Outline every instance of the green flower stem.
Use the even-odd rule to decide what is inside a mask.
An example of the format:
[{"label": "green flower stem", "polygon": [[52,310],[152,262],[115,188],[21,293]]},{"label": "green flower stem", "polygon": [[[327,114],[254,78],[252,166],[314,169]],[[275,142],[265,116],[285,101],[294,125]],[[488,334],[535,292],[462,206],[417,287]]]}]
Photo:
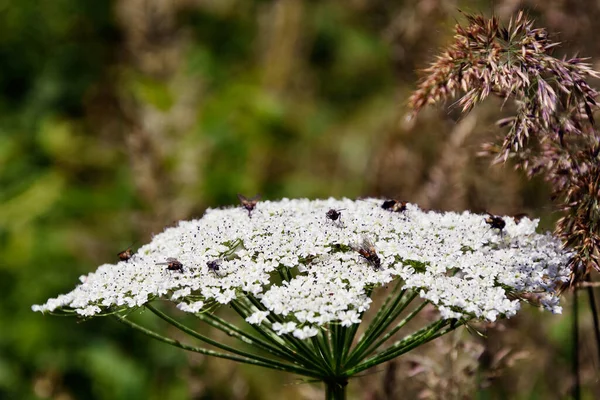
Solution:
[{"label": "green flower stem", "polygon": [[401,349],[399,349],[392,353],[388,354],[383,362],[390,360],[399,356],[415,348],[438,338],[451,332],[460,326],[461,326],[465,323],[461,322],[452,325],[446,328],[447,329],[440,330],[428,336],[422,341],[417,340]]},{"label": "green flower stem", "polygon": [[371,354],[391,337],[396,333],[403,327],[423,309],[429,302],[425,301],[414,310],[404,318],[391,330],[383,336],[374,344],[367,349],[364,354],[369,355]]},{"label": "green flower stem", "polygon": [[327,330],[325,328],[321,327],[317,336],[316,336],[319,347],[329,368],[333,374],[335,362],[333,352],[333,347],[331,344],[330,337],[331,333],[331,329]]},{"label": "green flower stem", "polygon": [[149,304],[145,304],[147,308],[156,315],[173,326],[191,336],[206,343],[221,349],[231,352],[231,353],[261,361],[265,363],[270,363],[284,368],[288,365],[279,361],[268,358],[237,349],[214,340],[195,331],[155,308]]},{"label": "green flower stem", "polygon": [[407,291],[407,290],[403,288],[397,296],[393,296],[393,292],[391,298],[387,298],[383,305],[382,305],[373,319],[359,340],[357,348],[364,345],[365,340],[373,336],[373,332],[377,331],[380,327],[387,319],[394,309],[400,303]]},{"label": "green flower stem", "polygon": [[[296,350],[309,358],[313,360],[313,367],[317,367],[323,364],[321,360],[316,354],[316,349],[309,347],[309,345],[303,341],[288,334],[285,337],[286,342],[290,343]],[[247,298],[256,308],[262,311],[268,311],[261,302],[257,300],[254,296],[248,294]],[[284,322],[278,315],[271,313],[269,315],[269,319],[272,323],[274,321],[280,323]],[[321,366],[321,370],[327,371],[329,369],[325,366]]]},{"label": "green flower stem", "polygon": [[344,365],[346,367],[351,367],[357,364],[361,359],[368,348],[372,345],[374,340],[381,334],[412,301],[417,296],[417,292],[412,292],[408,298],[403,299],[406,290],[403,290],[386,310],[382,311],[378,320],[371,323],[369,328],[361,338],[359,342],[346,361]]},{"label": "green flower stem", "polygon": [[399,316],[410,304],[417,296],[417,292],[412,292],[409,296],[394,304],[390,307],[390,311],[385,319],[381,321],[371,335],[370,342],[382,334]]},{"label": "green flower stem", "polygon": [[346,400],[346,394],[347,380],[344,378],[340,379],[342,380],[325,381],[326,389],[326,400]]},{"label": "green flower stem", "polygon": [[276,268],[282,282],[289,281],[288,277],[286,276],[285,272],[284,272],[282,267]]},{"label": "green flower stem", "polygon": [[[320,364],[315,364],[315,361],[311,358],[291,347],[290,344],[281,337],[264,325],[257,325],[251,324],[252,328],[262,336],[269,340],[273,345],[297,361],[301,361],[304,365],[316,367]],[[238,301],[234,301],[229,304],[239,314],[241,318],[245,320],[251,312],[249,308],[245,307]],[[326,371],[322,370],[323,374]]]},{"label": "green flower stem", "polygon": [[[340,358],[340,364],[344,364],[356,335],[356,333],[360,324],[353,324],[349,327],[343,329],[343,343],[342,352]],[[364,313],[360,316],[363,317]]]},{"label": "green flower stem", "polygon": [[[256,331],[264,337],[270,340],[272,343],[291,354],[295,355],[295,358],[303,364],[320,371],[322,375],[326,375],[327,371],[319,360],[315,356],[313,351],[307,352],[301,349],[289,347],[293,345],[293,344],[286,340],[285,340],[274,332],[263,325],[251,325]],[[251,313],[250,308],[244,306],[241,300],[237,300],[230,303],[233,309],[244,319]],[[248,311],[244,311],[245,307]]]},{"label": "green flower stem", "polygon": [[339,374],[341,370],[341,366],[344,352],[346,351],[345,347],[344,347],[347,339],[348,329],[338,324],[333,324],[331,328],[333,337],[332,339],[334,360],[334,367],[336,374]]},{"label": "green flower stem", "polygon": [[390,360],[426,343],[450,332],[468,321],[464,320],[451,322],[449,328],[443,329],[441,328],[449,322],[445,320],[441,320],[424,328],[391,346],[391,347],[371,358],[364,361],[353,368],[347,371],[348,376],[354,375],[374,366]]},{"label": "green flower stem", "polygon": [[396,294],[402,285],[403,281],[399,279],[394,288],[389,294],[386,298],[369,325],[366,331],[362,334],[361,340],[372,332],[381,321],[385,319],[387,312],[394,307],[389,307],[389,305],[394,299],[394,302],[399,302],[403,297],[407,290],[403,289],[397,294]]},{"label": "green flower stem", "polygon": [[381,357],[393,352],[398,348],[402,347],[409,343],[417,342],[431,334],[438,331],[448,324],[448,320],[440,319],[430,324],[395,342],[389,347],[381,351],[374,356],[377,357]]},{"label": "green flower stem", "polygon": [[199,313],[194,315],[202,321],[223,332],[230,336],[235,338],[247,344],[258,347],[272,354],[291,361],[297,361],[297,358],[293,352],[280,349],[276,346],[256,336],[252,335],[225,321],[212,314],[206,313]]},{"label": "green flower stem", "polygon": [[251,358],[243,357],[219,352],[203,348],[196,347],[184,344],[176,340],[170,339],[137,324],[116,313],[115,318],[126,325],[143,333],[150,337],[179,348],[190,351],[206,355],[254,365],[272,369],[294,373],[301,375],[318,379],[322,379],[320,374],[312,370],[290,365],[280,365],[264,362]]},{"label": "green flower stem", "polygon": [[[251,324],[252,327],[264,337],[268,339],[272,344],[282,347],[286,347],[287,343],[278,335],[270,329],[266,329],[264,326]],[[235,312],[245,321],[246,318],[252,314],[251,307],[246,304],[239,299],[231,302],[230,305]]]},{"label": "green flower stem", "polygon": [[334,371],[329,358],[324,347],[325,347],[322,341],[319,337],[319,335],[311,338],[311,340],[315,349],[315,353],[319,356],[321,362],[320,364],[324,366],[327,371],[327,376],[335,376]]},{"label": "green flower stem", "polygon": [[[341,364],[344,364],[349,352],[357,332],[360,324],[353,324],[349,327],[344,329],[343,336],[344,334],[343,350],[341,354],[340,359]],[[383,304],[386,304],[391,299],[394,292],[400,288],[401,280],[398,280],[397,284],[387,297]],[[373,290],[372,287],[366,289],[365,294],[370,298]],[[362,320],[364,316],[364,311],[360,316],[361,320]],[[381,313],[381,307],[380,309],[377,314]]]}]

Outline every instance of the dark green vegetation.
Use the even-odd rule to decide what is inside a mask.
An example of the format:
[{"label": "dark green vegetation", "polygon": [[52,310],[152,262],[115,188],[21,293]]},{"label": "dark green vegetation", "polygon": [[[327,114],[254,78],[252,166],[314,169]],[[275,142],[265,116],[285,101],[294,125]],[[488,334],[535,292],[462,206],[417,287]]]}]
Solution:
[{"label": "dark green vegetation", "polygon": [[[136,241],[134,248],[176,220],[202,215],[203,209],[237,203],[236,192],[266,197],[393,196],[431,208],[514,214],[524,212],[546,218],[545,228],[552,227],[546,188],[539,182],[529,182],[508,168],[489,168],[487,160],[474,158],[478,144],[495,134],[492,124],[500,115],[500,102],[491,100],[456,125],[457,110],[430,110],[411,123],[404,120],[406,100],[416,81],[415,70],[424,66],[438,47],[448,41],[454,18],[460,18],[452,1],[208,1],[204,2],[124,0],[120,1],[0,1],[0,399],[107,399],[314,398],[316,389],[308,384],[283,386],[285,375],[186,354],[132,332],[112,319],[98,319],[86,322],[33,314],[29,306],[71,289],[79,276],[93,271],[99,264],[118,261],[117,254]],[[486,341],[476,336],[449,337],[423,354],[424,359],[400,359],[384,372],[350,383],[350,394],[380,398],[453,395],[482,393],[495,398],[551,398],[569,391],[569,318],[531,312],[509,322],[502,333],[490,328]],[[598,9],[580,9],[567,3],[543,14],[540,6],[531,15],[567,43],[561,51],[599,57],[594,28]],[[586,394],[594,395],[593,345],[584,325],[582,361]],[[513,11],[511,2],[498,1],[496,10],[505,21]],[[490,11],[487,2],[461,2],[470,10]],[[147,314],[149,326],[164,327]],[[421,373],[412,377],[416,365],[424,368]],[[459,357],[448,350],[459,347]]]}]

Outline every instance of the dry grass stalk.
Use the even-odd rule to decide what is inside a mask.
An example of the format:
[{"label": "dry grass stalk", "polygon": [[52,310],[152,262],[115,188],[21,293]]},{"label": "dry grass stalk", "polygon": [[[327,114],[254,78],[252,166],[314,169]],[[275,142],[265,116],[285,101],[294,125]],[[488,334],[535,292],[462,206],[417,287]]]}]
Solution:
[{"label": "dry grass stalk", "polygon": [[599,93],[585,81],[590,77],[600,78],[599,74],[580,58],[559,59],[551,55],[558,43],[550,41],[546,29],[533,27],[533,22],[522,12],[504,28],[496,17],[488,18],[481,16],[466,15],[469,25],[465,27],[457,25],[453,42],[424,73],[424,77],[409,100],[409,105],[415,114],[427,105],[439,103],[462,93],[457,103],[465,114],[491,94],[515,101],[516,115],[498,122],[500,127],[509,127],[502,144],[485,144],[482,154],[497,156],[494,162],[506,162],[510,157],[529,177],[541,174],[552,186],[553,199],[564,214],[557,224],[556,232],[575,253],[571,262],[572,274],[571,285],[581,280],[593,269],[600,271],[600,137],[594,127],[593,110],[597,107],[596,98]]}]

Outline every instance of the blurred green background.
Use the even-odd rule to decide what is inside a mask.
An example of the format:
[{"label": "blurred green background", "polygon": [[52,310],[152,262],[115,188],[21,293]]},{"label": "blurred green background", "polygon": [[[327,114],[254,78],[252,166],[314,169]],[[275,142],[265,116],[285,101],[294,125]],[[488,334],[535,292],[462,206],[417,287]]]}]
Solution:
[{"label": "blurred green background", "polygon": [[[596,29],[600,5],[582,0],[547,1],[353,0],[300,1],[186,0],[86,0],[18,1],[0,0],[0,399],[310,399],[323,397],[318,385],[300,384],[295,377],[186,353],[143,337],[108,318],[84,322],[32,313],[30,307],[73,288],[79,276],[93,271],[100,263],[115,262],[116,253],[135,243],[139,246],[176,220],[200,216],[205,208],[236,204],[235,193],[262,193],[263,198],[393,196],[415,202],[426,208],[514,213],[525,212],[544,218],[543,226],[550,229],[556,217],[547,201],[548,191],[542,182],[528,182],[511,168],[493,167],[475,156],[479,145],[498,134],[492,123],[510,110],[491,100],[464,119],[452,108],[427,110],[415,120],[407,121],[405,103],[417,80],[416,70],[430,62],[438,48],[451,40],[453,23],[463,20],[458,10],[495,14],[505,21],[522,7],[564,42],[561,52],[590,56],[595,63],[600,52]],[[571,335],[567,298],[565,314],[557,317],[531,309],[510,321],[488,327],[486,340],[463,331],[388,365],[384,372],[367,375],[350,383],[351,398],[374,399],[411,398],[436,399],[473,398],[538,399],[569,398]],[[588,314],[584,315],[581,334],[584,398],[599,398],[598,368]],[[148,323],[163,328],[148,316]]]}]

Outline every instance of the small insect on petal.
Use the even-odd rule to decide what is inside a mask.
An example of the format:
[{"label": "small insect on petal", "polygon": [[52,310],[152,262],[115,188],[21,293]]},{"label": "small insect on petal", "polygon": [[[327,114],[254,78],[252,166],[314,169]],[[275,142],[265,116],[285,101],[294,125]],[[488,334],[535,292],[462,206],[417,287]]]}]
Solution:
[{"label": "small insect on petal", "polygon": [[326,214],[326,217],[334,221],[341,217],[341,211],[345,209],[341,209],[337,210],[335,209],[329,209]]},{"label": "small insect on petal", "polygon": [[376,270],[381,269],[381,262],[379,257],[376,252],[375,246],[373,244],[370,239],[365,236],[363,236],[360,243],[356,244],[350,244],[351,248],[357,252]]},{"label": "small insect on petal", "polygon": [[401,201],[394,199],[390,199],[384,201],[381,207],[386,210],[393,212],[404,212],[406,209],[406,205],[409,204],[405,201]]},{"label": "small insect on petal", "polygon": [[501,235],[506,224],[504,220],[504,219],[499,216],[494,215],[488,212],[485,213],[487,213],[489,217],[485,219],[485,222],[493,229],[497,229],[499,230]]},{"label": "small insect on petal", "polygon": [[127,249],[118,253],[117,256],[118,256],[120,261],[122,261],[127,262],[132,256],[132,249],[133,248],[129,247]]},{"label": "small insect on petal", "polygon": [[220,268],[222,261],[221,259],[213,259],[215,260],[208,261],[207,264],[208,269],[216,274],[217,274]]},{"label": "small insect on petal", "polygon": [[241,203],[241,206],[247,210],[248,212],[249,217],[251,217],[251,212],[253,211],[261,197],[260,193],[251,198],[250,199],[241,194],[238,193],[237,196]]},{"label": "small insect on petal", "polygon": [[341,215],[343,214],[340,212],[346,209],[329,209],[326,213],[326,217],[334,222],[339,222],[340,227],[341,225]]},{"label": "small insect on petal", "polygon": [[166,262],[156,263],[156,265],[167,265],[167,269],[172,271],[176,271],[183,272],[183,264],[175,258],[171,257],[168,257]]}]

